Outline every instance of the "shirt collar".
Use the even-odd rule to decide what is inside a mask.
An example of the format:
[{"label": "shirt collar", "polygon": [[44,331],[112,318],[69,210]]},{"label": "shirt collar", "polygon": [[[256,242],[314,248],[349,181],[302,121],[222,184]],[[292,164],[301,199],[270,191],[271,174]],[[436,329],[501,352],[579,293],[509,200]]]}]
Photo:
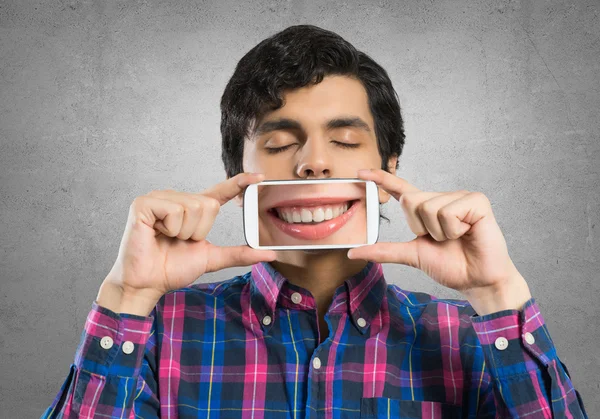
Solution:
[{"label": "shirt collar", "polygon": [[[328,313],[340,313],[347,312],[360,332],[365,333],[372,320],[378,313],[387,288],[387,283],[383,274],[382,264],[370,261],[363,269],[350,277],[341,285],[335,291],[331,305]],[[302,291],[308,295],[308,291],[292,284],[268,262],[261,262],[252,266],[250,277],[251,281],[250,288],[251,306],[259,320],[268,315],[275,321],[276,308],[278,300],[285,296],[286,300],[290,300],[288,294],[295,290]]]}]

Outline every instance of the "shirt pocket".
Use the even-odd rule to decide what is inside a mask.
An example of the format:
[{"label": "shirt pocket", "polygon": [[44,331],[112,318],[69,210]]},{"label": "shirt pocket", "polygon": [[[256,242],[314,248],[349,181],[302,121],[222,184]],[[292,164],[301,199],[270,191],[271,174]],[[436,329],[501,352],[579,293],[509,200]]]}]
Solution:
[{"label": "shirt pocket", "polygon": [[453,419],[462,417],[462,407],[445,403],[429,401],[419,401],[403,400],[379,397],[375,398],[361,398],[360,415],[360,419],[377,419],[386,418],[419,419],[423,418],[434,419]]}]

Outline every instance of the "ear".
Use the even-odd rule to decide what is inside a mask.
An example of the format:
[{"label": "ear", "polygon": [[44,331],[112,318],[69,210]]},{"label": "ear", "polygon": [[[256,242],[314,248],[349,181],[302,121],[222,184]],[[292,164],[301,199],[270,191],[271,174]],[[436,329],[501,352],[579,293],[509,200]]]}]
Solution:
[{"label": "ear", "polygon": [[[395,175],[397,162],[398,160],[398,156],[394,155],[393,155],[388,159],[387,170],[387,171]],[[387,203],[391,196],[391,195],[381,188],[379,186],[378,189],[379,203]]]}]

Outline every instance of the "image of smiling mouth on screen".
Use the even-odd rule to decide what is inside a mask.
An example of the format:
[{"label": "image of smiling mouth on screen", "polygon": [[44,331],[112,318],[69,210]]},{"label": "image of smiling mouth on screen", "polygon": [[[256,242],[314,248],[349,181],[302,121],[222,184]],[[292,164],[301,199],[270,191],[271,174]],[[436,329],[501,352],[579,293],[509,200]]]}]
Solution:
[{"label": "image of smiling mouth on screen", "polygon": [[333,183],[335,184],[258,185],[259,238],[259,246],[335,245],[365,244],[367,240],[366,192],[365,183]]}]

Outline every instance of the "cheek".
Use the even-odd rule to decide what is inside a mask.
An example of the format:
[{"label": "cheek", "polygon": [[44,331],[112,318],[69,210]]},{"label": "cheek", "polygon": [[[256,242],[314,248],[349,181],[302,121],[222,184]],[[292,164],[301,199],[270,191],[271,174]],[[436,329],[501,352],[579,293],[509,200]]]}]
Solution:
[{"label": "cheek", "polygon": [[291,160],[287,159],[267,158],[256,155],[256,160],[248,159],[247,166],[244,162],[244,169],[248,172],[253,172],[265,174],[265,179],[287,179],[293,177],[294,169],[294,164]]},{"label": "cheek", "polygon": [[244,149],[243,153],[242,162],[243,172],[257,172],[256,167],[256,149],[253,143],[246,141],[244,145]]},{"label": "cheek", "polygon": [[351,154],[348,159],[342,159],[344,164],[356,170],[366,168],[381,168],[381,157],[378,152],[377,147],[369,145],[370,146],[362,147]]},{"label": "cheek", "polygon": [[272,158],[263,154],[261,154],[253,143],[246,143],[243,155],[243,166],[244,172],[252,172],[265,174],[266,178],[278,178],[280,172],[287,168],[285,163],[282,159]]}]

